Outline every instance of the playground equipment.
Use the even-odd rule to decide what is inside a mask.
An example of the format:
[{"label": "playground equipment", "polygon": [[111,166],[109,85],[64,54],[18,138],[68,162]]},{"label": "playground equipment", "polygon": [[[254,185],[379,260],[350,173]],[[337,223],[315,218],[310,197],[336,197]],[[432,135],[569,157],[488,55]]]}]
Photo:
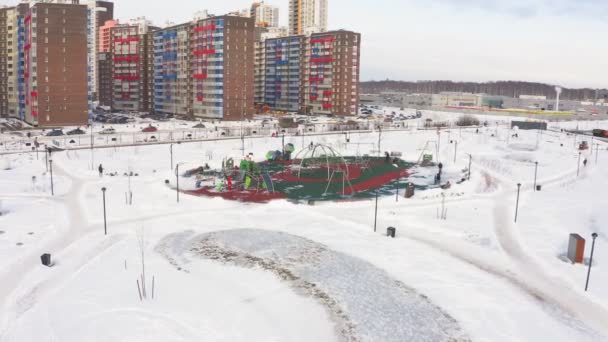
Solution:
[{"label": "playground equipment", "polygon": [[404,162],[400,158],[371,157],[367,156],[349,157],[342,156],[331,147],[323,144],[312,145],[297,154],[293,161],[290,154],[296,149],[289,144],[284,146],[284,152],[270,151],[266,156],[266,160],[258,163],[254,162],[252,156],[246,156],[236,168],[231,158],[224,161],[221,171],[216,172],[214,184],[207,183],[198,185],[196,190],[183,191],[193,195],[215,197],[248,202],[265,202],[280,198],[300,201],[333,200],[360,198],[370,198],[376,194],[374,190],[381,188],[387,192],[395,190],[394,183],[408,176],[407,170],[414,164]]}]

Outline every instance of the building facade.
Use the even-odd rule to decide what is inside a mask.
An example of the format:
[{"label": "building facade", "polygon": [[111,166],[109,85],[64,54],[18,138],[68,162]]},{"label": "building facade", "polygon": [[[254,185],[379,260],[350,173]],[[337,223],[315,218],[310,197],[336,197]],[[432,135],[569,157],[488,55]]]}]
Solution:
[{"label": "building facade", "polygon": [[298,112],[302,110],[303,104],[303,97],[302,86],[304,79],[304,58],[306,42],[306,36],[291,36],[282,38],[267,39],[265,42],[265,48],[264,103],[271,109],[294,112]]},{"label": "building facade", "polygon": [[254,2],[251,7],[250,13],[250,17],[255,19],[255,26],[266,27],[279,27],[279,8],[275,6],[271,6],[266,4],[262,1],[263,2]]},{"label": "building facade", "polygon": [[111,39],[110,35],[111,29],[115,26],[119,25],[119,22],[116,20],[109,20],[99,27],[98,38],[99,48],[98,53],[107,52],[111,52]]},{"label": "building facade", "polygon": [[310,114],[356,115],[359,107],[360,38],[360,34],[348,31],[330,31],[307,36],[303,35],[266,38],[256,43],[255,90],[256,108],[260,111],[269,111],[295,112]]},{"label": "building facade", "polygon": [[230,15],[204,19],[160,30],[154,34],[154,110],[159,113],[183,115],[209,119],[238,120],[251,117],[253,112],[254,92],[254,19]]},{"label": "building facade", "polygon": [[192,28],[191,22],[162,29],[154,32],[154,112],[161,113],[179,115],[188,115],[191,111],[192,94],[187,90],[191,88],[190,65],[190,32]]},{"label": "building facade", "polygon": [[150,111],[151,96],[152,90],[151,86],[152,82],[153,48],[152,35],[147,33],[148,26],[143,27],[138,25],[118,25],[110,29],[111,58],[112,62],[112,88],[111,105],[112,109],[127,112],[145,112]]},{"label": "building facade", "polygon": [[112,91],[113,87],[112,66],[112,56],[110,52],[100,52],[97,56],[98,80],[98,97],[99,105],[109,107],[111,107],[112,103]]},{"label": "building facade", "polygon": [[289,24],[289,35],[296,35],[318,33],[327,31],[328,25],[328,0],[289,0],[289,16],[288,20]]},{"label": "building facade", "polygon": [[28,10],[23,21],[24,29],[23,61],[24,69],[24,121],[39,127],[53,127],[71,125],[85,125],[88,121],[88,87],[87,6],[68,3],[45,3],[39,2],[32,5]]}]

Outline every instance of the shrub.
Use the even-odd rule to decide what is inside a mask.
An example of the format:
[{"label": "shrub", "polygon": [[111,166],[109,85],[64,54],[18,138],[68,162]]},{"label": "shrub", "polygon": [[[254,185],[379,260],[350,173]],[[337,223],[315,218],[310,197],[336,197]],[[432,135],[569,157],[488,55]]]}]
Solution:
[{"label": "shrub", "polygon": [[461,116],[456,123],[457,126],[477,126],[481,123],[480,122],[476,117],[469,115],[463,115],[465,116]]}]

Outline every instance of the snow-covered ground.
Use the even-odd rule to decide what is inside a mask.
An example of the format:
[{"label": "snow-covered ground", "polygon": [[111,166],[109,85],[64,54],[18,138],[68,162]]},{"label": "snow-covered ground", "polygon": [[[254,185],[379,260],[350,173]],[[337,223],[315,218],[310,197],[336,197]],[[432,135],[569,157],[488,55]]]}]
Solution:
[{"label": "snow-covered ground", "polygon": [[[494,124],[482,129],[416,130],[382,132],[380,151],[402,152],[405,160],[418,161],[423,153],[438,154],[453,188],[418,191],[412,199],[387,195],[379,199],[377,229],[374,233],[374,201],[317,202],[312,206],[280,200],[266,204],[248,204],[181,194],[179,203],[170,185],[174,182],[169,145],[135,146],[53,153],[55,196],[51,196],[44,155],[16,154],[0,156],[0,332],[0,341],[380,341],[425,329],[398,314],[408,310],[409,317],[423,317],[430,312],[442,312],[458,329],[451,329],[453,339],[480,341],[608,341],[608,254],[605,204],[608,191],[608,144],[600,143],[596,164],[596,149],[582,151],[580,162],[577,142],[591,139],[553,131],[544,132],[513,130]],[[201,239],[170,239],[174,236],[220,236],[228,248],[273,261],[332,296],[331,307],[274,272],[257,264],[230,263],[192,256]],[[225,157],[241,158],[241,140],[173,144],[173,164],[219,166]],[[344,154],[369,154],[377,150],[378,133],[350,133],[348,144],[344,134],[317,136],[287,136],[284,141],[302,149],[312,141],[327,144]],[[591,232],[598,232],[589,291],[583,291],[588,268],[564,261],[569,233],[578,233],[587,239],[586,258],[590,257]],[[245,151],[260,161],[268,150],[280,149],[281,138],[260,137],[245,140]],[[318,265],[299,266],[290,256],[300,255],[283,248],[285,244],[299,244],[303,248],[323,247]],[[427,299],[415,304],[391,291],[392,301],[370,299],[389,291],[378,284],[379,276]],[[410,181],[428,183],[437,169],[416,167]],[[40,266],[40,254],[52,253],[54,267]],[[522,184],[517,224],[514,220],[517,182]],[[104,232],[102,187],[106,187],[107,237]],[[384,237],[388,226],[397,227],[397,239]],[[401,317],[393,336],[389,330],[391,317]],[[468,162],[472,163],[471,181],[455,184],[467,175]],[[537,183],[543,191],[533,192],[535,165],[538,161]],[[247,241],[257,241],[264,249],[245,248]],[[138,285],[147,287],[147,299],[140,300]],[[126,205],[125,193],[133,192],[133,205]],[[358,289],[368,289],[368,298],[359,298]],[[436,332],[422,340],[443,340]],[[102,163],[106,174],[101,178],[96,169]],[[146,279],[141,279],[143,250]],[[550,124],[554,127],[572,128],[572,124]],[[445,211],[446,220],[439,219],[439,211]]]}]

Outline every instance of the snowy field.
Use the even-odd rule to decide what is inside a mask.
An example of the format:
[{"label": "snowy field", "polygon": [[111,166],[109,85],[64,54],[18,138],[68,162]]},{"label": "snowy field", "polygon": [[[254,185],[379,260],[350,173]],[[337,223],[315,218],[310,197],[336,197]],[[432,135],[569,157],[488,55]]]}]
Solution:
[{"label": "snowy field", "polygon": [[[315,206],[281,200],[263,204],[249,204],[181,194],[177,203],[169,145],[132,146],[102,149],[55,152],[52,157],[54,197],[50,192],[50,176],[42,153],[0,155],[0,341],[431,341],[608,341],[608,214],[605,210],[608,190],[608,144],[560,132],[560,128],[576,129],[572,124],[552,123],[546,132],[512,130],[497,124],[508,119],[488,117],[493,124],[482,129],[416,130],[382,132],[380,151],[402,152],[405,160],[417,162],[423,153],[438,154],[452,188],[419,191],[409,200],[402,193],[383,196],[378,201],[377,229],[374,233],[374,201],[315,202]],[[173,165],[219,167],[224,158],[242,156],[240,140],[191,142],[173,146]],[[352,133],[347,143],[345,134],[284,137],[299,150],[313,142],[327,144],[345,155],[370,154],[378,150],[378,132]],[[598,232],[588,292],[584,291],[588,267],[565,260],[569,233],[577,233],[587,239],[585,258],[590,256],[592,232]],[[268,150],[281,149],[281,138],[262,137],[245,139],[245,151],[261,161]],[[416,166],[409,180],[427,186],[437,168]],[[40,265],[40,254],[52,253],[53,268]],[[517,183],[522,183],[517,223],[514,223]],[[106,190],[107,236],[104,231],[102,186]],[[593,148],[579,154],[578,143],[586,139]],[[536,162],[541,192],[533,192]],[[396,239],[385,237],[388,226],[397,227]],[[471,180],[458,184],[467,173],[471,161]],[[102,163],[106,174],[100,178],[96,167]],[[132,205],[127,204],[126,193],[133,193]]]}]

